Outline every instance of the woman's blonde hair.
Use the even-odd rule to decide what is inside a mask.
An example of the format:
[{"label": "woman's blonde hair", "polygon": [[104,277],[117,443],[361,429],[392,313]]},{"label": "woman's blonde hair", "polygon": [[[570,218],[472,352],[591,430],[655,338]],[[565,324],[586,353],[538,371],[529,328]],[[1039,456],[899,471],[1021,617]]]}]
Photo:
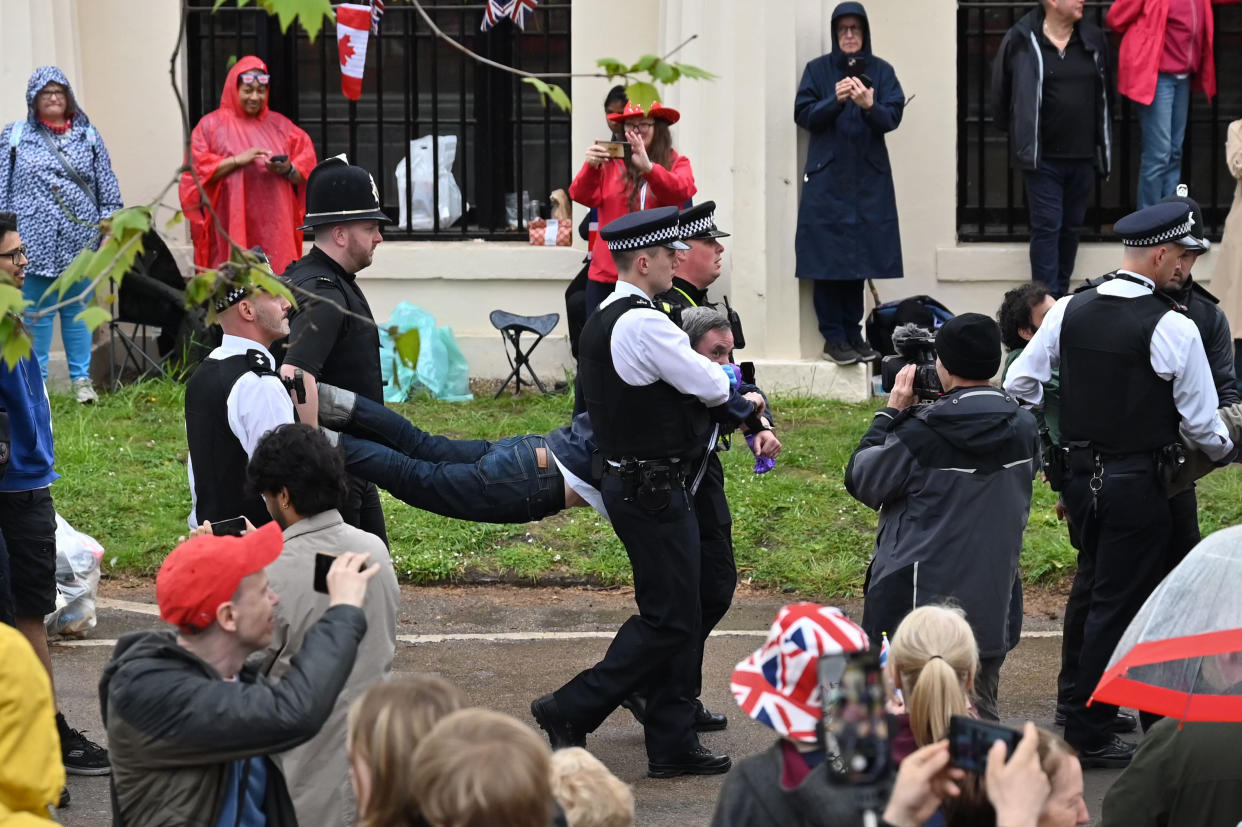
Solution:
[{"label": "woman's blonde hair", "polygon": [[635,803],[633,793],[629,786],[612,774],[603,763],[585,749],[574,747],[554,751],[551,760],[551,786],[554,797],[564,811],[569,827],[633,827],[635,815]]},{"label": "woman's blonde hair", "polygon": [[944,606],[924,606],[915,609],[902,620],[892,638],[889,659],[902,687],[911,729],[917,744],[923,746],[948,736],[950,717],[968,714],[967,693],[972,692],[979,661],[976,641],[962,609]]},{"label": "woman's blonde hair", "polygon": [[438,723],[414,751],[410,791],[426,823],[438,827],[546,827],[554,812],[550,778],[550,752],[546,743],[531,728],[505,714],[477,707],[453,712]]},{"label": "woman's blonde hair", "polygon": [[447,680],[435,674],[420,674],[412,677],[376,684],[351,706],[348,716],[347,742],[351,757],[361,760],[370,772],[369,794],[364,813],[359,814],[358,827],[415,827],[420,824],[417,805],[408,792],[414,769],[413,756],[418,745],[439,720],[466,705],[461,691]]}]

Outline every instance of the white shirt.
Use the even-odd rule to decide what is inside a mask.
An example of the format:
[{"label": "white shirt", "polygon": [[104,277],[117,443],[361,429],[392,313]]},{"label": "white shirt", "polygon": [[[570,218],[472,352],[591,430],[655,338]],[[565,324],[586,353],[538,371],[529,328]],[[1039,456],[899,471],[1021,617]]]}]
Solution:
[{"label": "white shirt", "polygon": [[[715,407],[728,400],[730,392],[729,381],[721,367],[693,350],[687,335],[667,315],[654,308],[635,308],[623,314],[613,328],[610,349],[614,367],[621,380],[632,386],[641,387],[662,380],[681,392],[696,397],[708,407]],[[601,308],[628,295],[649,298],[640,288],[626,282],[618,281],[614,292],[601,303]]]},{"label": "white shirt", "polygon": [[[1150,366],[1160,378],[1172,381],[1173,399],[1182,420],[1182,433],[1215,461],[1230,456],[1234,448],[1224,424],[1217,413],[1218,399],[1199,331],[1191,319],[1180,313],[1169,311],[1160,318],[1153,332],[1150,348]],[[1043,398],[1043,383],[1050,379],[1052,371],[1060,366],[1060,333],[1066,307],[1072,296],[1059,299],[1048,312],[1036,333],[1011,366],[1004,384],[1005,389],[1028,406],[1039,406]],[[1154,285],[1147,277],[1127,271],[1118,270],[1141,280],[1142,285],[1123,279],[1111,279],[1097,288],[1101,295],[1136,299],[1153,293]]]},{"label": "white shirt", "polygon": [[[235,382],[226,400],[226,416],[231,431],[236,436],[247,456],[251,456],[259,440],[269,431],[281,425],[294,422],[294,407],[289,393],[277,376],[271,375],[260,376],[248,370]],[[269,361],[274,370],[276,362],[267,348],[258,342],[234,335],[224,334],[221,345],[208,354],[207,359],[220,360],[245,353],[250,350],[259,350]],[[187,468],[192,498],[192,508],[188,521],[191,529],[198,527],[196,513],[197,497],[195,491],[192,461],[187,461]]]}]

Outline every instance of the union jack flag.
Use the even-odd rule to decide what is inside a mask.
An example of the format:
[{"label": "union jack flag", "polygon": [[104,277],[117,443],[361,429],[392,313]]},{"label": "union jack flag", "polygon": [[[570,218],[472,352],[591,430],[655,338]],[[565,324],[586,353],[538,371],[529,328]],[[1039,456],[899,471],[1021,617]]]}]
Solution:
[{"label": "union jack flag", "polygon": [[822,715],[817,666],[820,655],[864,650],[869,646],[866,633],[837,609],[804,602],[783,607],[775,620],[764,645],[736,667],[732,677],[731,690],[738,704],[747,714],[786,737],[810,743],[816,742],[816,725]]},{"label": "union jack flag", "polygon": [[516,4],[516,0],[488,0],[487,4],[484,10],[484,14],[481,26],[481,31],[490,31],[493,26],[502,19],[511,16],[513,9]]},{"label": "union jack flag", "polygon": [[537,6],[538,0],[514,0],[513,9],[510,16],[513,22],[515,23],[524,31],[526,22]]},{"label": "union jack flag", "polygon": [[370,31],[372,36],[378,36],[381,19],[385,11],[384,0],[371,0],[371,18]]}]

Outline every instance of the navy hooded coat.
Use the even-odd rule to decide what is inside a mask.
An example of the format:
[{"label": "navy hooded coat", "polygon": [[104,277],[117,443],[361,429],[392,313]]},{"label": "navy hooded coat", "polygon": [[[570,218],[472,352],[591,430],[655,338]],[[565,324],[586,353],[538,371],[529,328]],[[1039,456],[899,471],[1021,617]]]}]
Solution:
[{"label": "navy hooded coat", "polygon": [[[796,123],[811,134],[805,169],[795,244],[797,277],[821,280],[854,280],[902,277],[903,273],[897,210],[890,164],[884,136],[900,124],[905,97],[891,64],[872,55],[869,26],[863,6],[856,2],[842,2],[832,14],[833,51],[807,63],[793,108]],[[847,56],[839,49],[836,36],[837,22],[843,15],[857,15],[863,19],[863,48],[854,56],[863,59],[862,72],[873,81],[874,106],[865,111],[851,101],[837,102],[835,84],[846,76]]]}]

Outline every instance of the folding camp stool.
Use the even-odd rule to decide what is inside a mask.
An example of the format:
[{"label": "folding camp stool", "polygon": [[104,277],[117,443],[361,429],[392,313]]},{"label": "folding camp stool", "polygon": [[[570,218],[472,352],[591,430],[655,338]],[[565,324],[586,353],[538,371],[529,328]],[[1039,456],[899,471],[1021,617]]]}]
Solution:
[{"label": "folding camp stool", "polygon": [[[530,355],[545,336],[551,332],[559,322],[560,314],[554,313],[538,316],[523,316],[500,310],[493,310],[489,317],[492,324],[501,333],[507,357],[512,369],[509,375],[493,397],[498,399],[511,381],[515,382],[515,396],[519,394],[523,384],[533,384],[523,380],[519,372],[524,366],[535,384],[543,394],[548,392],[530,365]],[[532,333],[537,337],[524,351],[521,342],[522,333]]]}]

